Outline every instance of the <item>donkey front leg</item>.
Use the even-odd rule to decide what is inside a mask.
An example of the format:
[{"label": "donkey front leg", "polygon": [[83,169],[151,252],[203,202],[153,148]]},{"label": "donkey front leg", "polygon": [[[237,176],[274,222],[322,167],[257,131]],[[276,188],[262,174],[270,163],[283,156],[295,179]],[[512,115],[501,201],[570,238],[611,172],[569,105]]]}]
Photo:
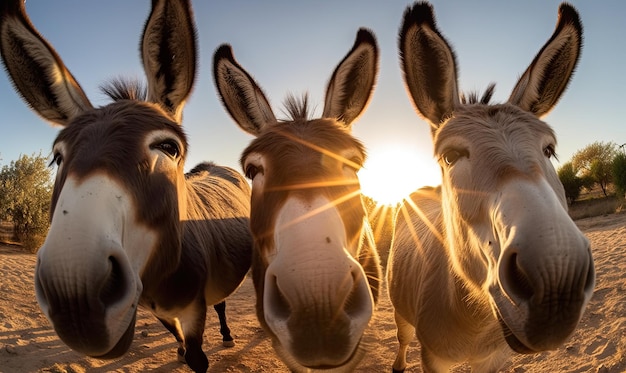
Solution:
[{"label": "donkey front leg", "polygon": [[407,364],[406,360],[407,352],[408,347],[410,342],[414,339],[415,330],[412,325],[408,322],[401,316],[400,316],[396,310],[394,313],[395,321],[397,329],[397,339],[399,343],[398,352],[396,356],[395,360],[392,366],[392,373],[401,373],[405,371]]},{"label": "donkey front leg", "polygon": [[206,302],[202,299],[191,304],[182,314],[179,318],[180,323],[184,337],[184,360],[195,373],[206,373],[209,364],[206,356],[202,349],[203,338],[203,334],[205,326],[206,314]]},{"label": "donkey front leg", "polygon": [[160,317],[156,317],[168,331],[173,334],[176,339],[178,343],[177,354],[178,361],[185,363],[184,355],[185,353],[184,343],[184,339],[179,327],[179,324],[177,320],[168,320]]}]

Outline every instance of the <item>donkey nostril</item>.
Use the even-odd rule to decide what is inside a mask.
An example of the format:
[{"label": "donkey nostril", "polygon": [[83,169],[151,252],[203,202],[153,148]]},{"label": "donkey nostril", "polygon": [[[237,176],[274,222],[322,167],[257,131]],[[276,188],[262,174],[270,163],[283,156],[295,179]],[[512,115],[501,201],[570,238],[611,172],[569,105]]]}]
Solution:
[{"label": "donkey nostril", "polygon": [[42,271],[39,259],[36,266],[36,273],[34,281],[35,287],[35,292],[37,300],[44,313],[47,313],[47,310],[49,302],[49,296],[47,293],[43,283],[42,284],[41,276],[40,272]]},{"label": "donkey nostril", "polygon": [[353,271],[352,276],[352,282],[353,280],[352,288],[345,302],[344,310],[348,316],[354,319],[364,316],[364,311],[371,309],[367,305],[372,303],[372,299],[370,293],[368,284],[360,273],[356,271]]},{"label": "donkey nostril", "polygon": [[284,320],[288,319],[291,313],[290,307],[287,301],[280,290],[278,286],[277,280],[276,276],[271,276],[271,278],[266,281],[266,298],[265,305],[266,311],[270,313],[273,318]]},{"label": "donkey nostril", "polygon": [[595,284],[595,270],[593,260],[590,253],[589,267],[588,268],[587,275],[585,283],[584,292],[592,294]]},{"label": "donkey nostril", "polygon": [[518,262],[518,255],[514,253],[509,256],[508,261],[505,265],[505,269],[504,273],[505,277],[505,291],[517,299],[530,299],[534,293],[533,287],[523,269]]},{"label": "donkey nostril", "polygon": [[105,306],[113,304],[125,297],[127,285],[126,280],[122,267],[114,256],[109,256],[108,261],[109,266],[107,273],[104,278],[102,286],[100,290],[99,297]]}]

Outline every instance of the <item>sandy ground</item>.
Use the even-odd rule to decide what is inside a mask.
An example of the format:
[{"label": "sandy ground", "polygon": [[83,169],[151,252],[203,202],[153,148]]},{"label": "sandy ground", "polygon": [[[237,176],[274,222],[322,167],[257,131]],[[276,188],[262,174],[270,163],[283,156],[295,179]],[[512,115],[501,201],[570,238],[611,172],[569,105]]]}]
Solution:
[{"label": "sandy ground", "polygon": [[[186,366],[176,361],[174,339],[149,312],[141,310],[138,316],[135,338],[129,352],[122,358],[114,360],[102,360],[87,358],[70,350],[57,337],[36,303],[33,291],[33,271],[36,259],[34,255],[22,253],[17,247],[0,245],[0,373],[23,372],[192,372]],[[597,272],[597,283],[594,296],[575,335],[557,351],[532,355],[515,355],[505,367],[503,372],[626,372],[626,214],[590,218],[576,221],[592,242]],[[253,312],[254,298],[252,282],[248,279],[238,291],[228,299],[228,315],[236,346],[232,348],[221,347],[217,318],[211,308],[208,313],[204,349],[210,361],[209,372],[287,372],[286,368],[275,355]],[[395,330],[391,306],[385,294],[382,298],[372,323],[369,337],[371,349],[358,368],[357,372],[389,372],[396,351]],[[409,366],[406,372],[420,372],[418,345],[415,341],[409,351]],[[454,372],[470,372],[467,367],[461,366]]]}]

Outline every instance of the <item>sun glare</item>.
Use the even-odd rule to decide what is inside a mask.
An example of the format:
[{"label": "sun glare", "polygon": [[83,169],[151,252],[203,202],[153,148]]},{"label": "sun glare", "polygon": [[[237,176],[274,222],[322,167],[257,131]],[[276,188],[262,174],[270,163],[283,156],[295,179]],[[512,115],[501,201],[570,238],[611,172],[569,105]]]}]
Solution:
[{"label": "sun glare", "polygon": [[434,160],[428,155],[419,153],[415,150],[408,147],[399,146],[380,150],[371,149],[368,153],[368,159],[364,166],[359,172],[359,178],[363,194],[373,199],[380,204],[393,205],[400,202],[412,192],[423,186],[430,185],[434,186],[440,184],[440,176],[438,168]]}]

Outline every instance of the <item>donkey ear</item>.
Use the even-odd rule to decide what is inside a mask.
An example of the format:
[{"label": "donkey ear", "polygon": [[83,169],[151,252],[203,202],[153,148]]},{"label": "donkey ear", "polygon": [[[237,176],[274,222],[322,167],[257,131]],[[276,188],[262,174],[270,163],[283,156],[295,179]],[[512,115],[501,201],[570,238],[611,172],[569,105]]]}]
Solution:
[{"label": "donkey ear", "polygon": [[430,4],[419,2],[405,10],[399,36],[399,46],[401,65],[407,90],[419,114],[431,123],[432,134],[438,128],[442,121],[446,119],[460,103],[459,99],[457,81],[457,71],[455,55],[452,49],[436,27],[433,10]]},{"label": "donkey ear", "polygon": [[379,52],[375,37],[371,31],[361,27],[358,32],[353,47],[335,69],[329,82],[326,93],[323,117],[338,119],[348,126],[357,119],[366,107],[372,95],[378,71]]},{"label": "donkey ear", "polygon": [[570,4],[562,3],[559,9],[559,15],[555,31],[551,37],[542,48],[516,84],[510,97],[509,102],[540,117],[548,113],[555,105],[567,87],[579,59],[582,45],[582,25],[577,12]]},{"label": "donkey ear", "polygon": [[231,46],[227,44],[223,44],[216,51],[214,55],[213,71],[215,84],[219,95],[225,107],[231,116],[240,127],[245,131],[257,137],[263,131],[265,127],[276,122],[275,116],[264,93],[254,80],[237,62],[234,58]]},{"label": "donkey ear", "polygon": [[149,17],[145,24],[140,48],[144,67],[148,81],[148,100],[159,104],[175,118],[179,124],[182,119],[182,110],[194,84],[196,65],[196,35],[191,6],[188,0],[153,0],[151,12]]},{"label": "donkey ear", "polygon": [[83,90],[52,47],[39,33],[32,24],[25,11],[24,2],[20,0],[1,0],[0,5],[0,51],[5,68],[12,81],[14,87],[30,107],[46,120],[54,124],[64,126],[75,116],[92,107]]}]

